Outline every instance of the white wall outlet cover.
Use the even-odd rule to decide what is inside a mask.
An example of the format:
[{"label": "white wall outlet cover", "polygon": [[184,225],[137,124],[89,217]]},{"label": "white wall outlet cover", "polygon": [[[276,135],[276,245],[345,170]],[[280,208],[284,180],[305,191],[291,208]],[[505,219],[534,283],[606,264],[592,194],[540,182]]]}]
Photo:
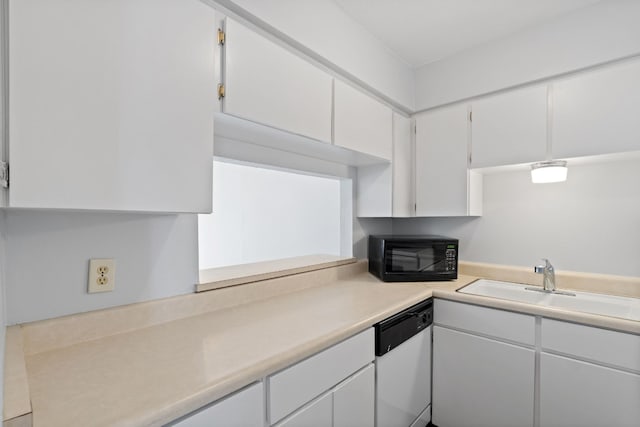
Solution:
[{"label": "white wall outlet cover", "polygon": [[115,287],[115,259],[90,259],[89,266],[88,293],[106,292],[113,291]]}]

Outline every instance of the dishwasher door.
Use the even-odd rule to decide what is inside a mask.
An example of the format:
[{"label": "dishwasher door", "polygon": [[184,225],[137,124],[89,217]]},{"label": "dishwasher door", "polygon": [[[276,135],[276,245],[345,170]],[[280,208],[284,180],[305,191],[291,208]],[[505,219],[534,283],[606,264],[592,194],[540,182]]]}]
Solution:
[{"label": "dishwasher door", "polygon": [[[429,326],[388,353],[376,358],[376,427],[394,427],[425,426],[430,420],[430,411],[425,411],[431,403],[431,344],[432,326]],[[413,424],[422,415],[423,420]]]}]

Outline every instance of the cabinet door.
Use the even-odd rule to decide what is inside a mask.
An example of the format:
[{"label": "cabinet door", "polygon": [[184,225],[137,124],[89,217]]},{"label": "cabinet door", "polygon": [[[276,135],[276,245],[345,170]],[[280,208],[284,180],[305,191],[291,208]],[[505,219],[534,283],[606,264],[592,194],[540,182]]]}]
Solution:
[{"label": "cabinet door", "polygon": [[392,209],[393,213],[393,217],[411,217],[415,215],[414,186],[414,164],[415,160],[411,135],[412,131],[412,120],[394,112],[393,117],[393,178],[392,199],[393,205]]},{"label": "cabinet door", "polygon": [[377,359],[377,377],[376,390],[377,400],[376,413],[377,425],[387,427],[405,427],[410,425],[421,415],[431,402],[431,326],[403,343],[392,351],[382,356]]},{"label": "cabinet door", "polygon": [[546,155],[547,137],[547,85],[542,85],[512,91],[481,99],[472,103],[472,155],[471,167],[475,168],[535,162],[544,160]]},{"label": "cabinet door", "polygon": [[364,369],[335,388],[333,395],[333,427],[360,427],[373,426],[374,422],[375,398],[374,394],[375,388],[375,369],[372,363]]},{"label": "cabinet door", "polygon": [[469,186],[468,167],[468,121],[466,105],[455,105],[416,116],[416,167],[416,216],[464,216],[468,214],[468,190]]},{"label": "cabinet door", "polygon": [[534,350],[500,342],[436,326],[435,325],[433,345],[433,398],[432,415],[433,423],[440,427],[489,426],[520,427],[533,425],[534,411],[534,384],[535,354]]},{"label": "cabinet door", "polygon": [[225,62],[225,97],[223,101],[223,112],[239,117],[325,142],[331,143],[332,77],[291,52],[231,19],[226,18]]},{"label": "cabinet door", "polygon": [[10,32],[9,43],[10,85],[9,116],[10,125],[9,144],[11,179],[8,204],[15,207],[180,212],[211,212],[214,105],[216,101],[214,75],[215,22],[213,9],[196,0],[11,0],[9,10]]},{"label": "cabinet door", "polygon": [[640,375],[616,370],[568,358],[542,353],[540,364],[540,427],[584,426],[588,427],[595,426],[637,427],[640,422]]},{"label": "cabinet door", "polygon": [[269,386],[269,413],[271,424],[276,422],[322,393],[331,388],[374,360],[374,335],[373,328],[369,328],[358,334],[267,378]]},{"label": "cabinet door", "polygon": [[220,400],[209,406],[185,417],[174,423],[170,423],[171,426],[188,427],[262,427],[264,424],[264,406],[263,387],[262,383],[258,383],[230,396]]},{"label": "cabinet door", "polygon": [[393,159],[392,164],[379,164],[357,167],[357,193],[356,205],[358,217],[414,217],[414,197],[413,174],[414,158],[411,137],[411,120],[393,112]]},{"label": "cabinet door", "polygon": [[640,61],[628,62],[588,72],[561,80],[553,84],[553,113],[552,148],[554,157],[562,158],[640,150],[640,122],[638,118],[640,111]]},{"label": "cabinet door", "polygon": [[385,105],[344,83],[338,80],[334,80],[334,144],[342,147],[388,160],[392,160],[392,110]]},{"label": "cabinet door", "polygon": [[304,407],[277,425],[279,427],[332,427],[333,419],[332,393],[328,393],[319,399]]}]

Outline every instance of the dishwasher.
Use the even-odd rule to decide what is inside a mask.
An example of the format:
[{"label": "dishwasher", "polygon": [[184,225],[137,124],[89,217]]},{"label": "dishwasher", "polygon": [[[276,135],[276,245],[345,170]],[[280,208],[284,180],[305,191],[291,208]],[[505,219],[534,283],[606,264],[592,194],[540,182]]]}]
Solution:
[{"label": "dishwasher", "polygon": [[376,427],[423,427],[429,424],[431,417],[431,350],[433,311],[433,301],[429,298],[375,325],[376,403]]}]

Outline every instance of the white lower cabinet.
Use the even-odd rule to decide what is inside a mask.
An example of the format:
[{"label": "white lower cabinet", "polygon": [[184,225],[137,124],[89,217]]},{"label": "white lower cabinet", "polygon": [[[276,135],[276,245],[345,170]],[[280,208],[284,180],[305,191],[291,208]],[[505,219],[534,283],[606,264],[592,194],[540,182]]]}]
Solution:
[{"label": "white lower cabinet", "polygon": [[278,424],[278,427],[331,427],[333,415],[332,396],[330,393],[304,407],[287,418],[282,422]]},{"label": "white lower cabinet", "polygon": [[262,383],[257,383],[229,396],[219,400],[208,406],[184,417],[177,421],[169,424],[170,426],[189,427],[262,427],[264,423],[264,389]]},{"label": "white lower cabinet", "polygon": [[534,404],[535,350],[437,326],[434,331],[433,376],[433,423],[440,427],[489,426],[533,426]]},{"label": "white lower cabinet", "polygon": [[375,396],[374,398],[375,376],[375,368],[373,364],[369,364],[366,368],[336,387],[333,393],[333,427],[350,427],[373,426],[374,422]]},{"label": "white lower cabinet", "polygon": [[640,375],[635,374],[565,357],[542,353],[540,367],[540,427],[580,426],[585,427],[613,426],[620,427],[636,427],[640,425]]},{"label": "white lower cabinet", "polygon": [[373,364],[369,364],[368,366],[319,397],[287,417],[276,426],[279,427],[362,427],[374,425],[375,398],[374,394],[375,374],[375,368]]},{"label": "white lower cabinet", "polygon": [[546,319],[542,319],[541,337],[540,384],[540,427],[583,426],[640,426],[640,336],[572,323]]},{"label": "white lower cabinet", "polygon": [[456,302],[436,299],[434,304],[433,355],[433,423],[439,427],[488,426],[590,427],[609,426],[623,427],[640,426],[640,335],[616,331]]},{"label": "white lower cabinet", "polygon": [[[356,426],[372,426],[374,414],[374,367],[372,363],[374,359],[374,338],[373,327],[366,330],[267,378],[268,386],[269,424],[281,426],[322,426],[326,425],[339,427]],[[327,411],[323,409],[327,404],[321,402],[329,396],[329,424],[324,423]]]}]

